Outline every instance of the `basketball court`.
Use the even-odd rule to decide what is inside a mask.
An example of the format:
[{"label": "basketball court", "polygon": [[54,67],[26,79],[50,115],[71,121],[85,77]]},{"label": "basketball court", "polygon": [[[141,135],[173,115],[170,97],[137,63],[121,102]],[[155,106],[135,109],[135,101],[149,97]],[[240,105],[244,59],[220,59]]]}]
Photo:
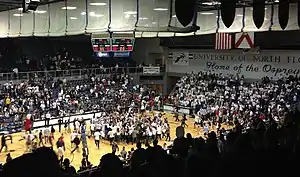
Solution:
[{"label": "basketball court", "polygon": [[[6,153],[10,152],[12,157],[15,158],[24,154],[26,150],[25,141],[21,140],[24,133],[16,133],[12,135],[13,137],[13,144],[10,144],[9,140],[7,141],[8,147],[8,151],[0,153],[0,162],[4,163],[6,158]],[[98,165],[102,156],[106,154],[111,152],[111,146],[107,140],[101,140],[100,147],[98,151],[95,144],[93,138],[87,140],[89,151],[89,161],[94,165]],[[64,153],[64,157],[70,159],[72,165],[78,170],[81,164],[82,156],[82,152],[80,147],[80,151],[75,151],[72,155],[71,153],[70,134],[68,133],[64,133],[64,138],[66,149]],[[194,120],[191,118],[189,118],[186,123],[189,126],[185,128],[185,133],[191,133],[193,137],[197,137],[203,134],[202,128],[198,128],[194,129]],[[171,137],[172,141],[176,136],[175,133],[176,127],[180,125],[180,122],[176,122],[172,114],[166,113],[165,117],[166,116],[169,121],[171,129]],[[125,145],[126,151],[128,151],[136,145],[129,145],[120,143],[119,146],[120,152]],[[56,130],[54,142],[56,142],[60,135],[56,127]],[[160,141],[159,144],[163,145],[165,141]],[[54,145],[54,149],[56,152],[56,148]],[[167,145],[170,143],[166,141]]]}]

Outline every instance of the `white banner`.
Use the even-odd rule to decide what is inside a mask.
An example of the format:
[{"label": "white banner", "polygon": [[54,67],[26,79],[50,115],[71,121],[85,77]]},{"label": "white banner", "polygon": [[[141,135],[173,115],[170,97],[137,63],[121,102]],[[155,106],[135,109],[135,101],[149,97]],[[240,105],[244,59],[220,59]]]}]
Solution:
[{"label": "white banner", "polygon": [[160,67],[143,67],[143,73],[146,74],[159,74],[160,72]]},{"label": "white banner", "polygon": [[214,73],[221,73],[224,75],[231,74],[235,75],[236,74],[244,75],[243,76],[248,79],[260,79],[265,76],[275,79],[282,77],[286,77],[290,75],[300,76],[300,52],[296,51],[270,51],[261,50],[263,51],[257,51],[255,54],[251,53],[244,53],[239,50],[222,51],[206,50],[196,50],[192,51],[187,51],[193,55],[193,59],[189,59],[189,63],[187,66],[175,64],[170,59],[167,64],[169,72],[184,73],[190,73],[192,72],[197,73],[200,71],[210,71]]}]

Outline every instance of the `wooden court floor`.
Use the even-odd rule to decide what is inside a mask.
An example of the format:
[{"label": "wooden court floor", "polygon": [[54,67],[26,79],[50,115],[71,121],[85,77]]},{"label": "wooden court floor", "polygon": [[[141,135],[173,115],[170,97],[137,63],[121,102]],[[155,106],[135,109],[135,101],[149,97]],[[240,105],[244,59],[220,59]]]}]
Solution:
[{"label": "wooden court floor", "polygon": [[[95,145],[93,139],[88,139],[89,157],[89,161],[94,165],[98,165],[102,156],[107,153],[111,153],[111,147],[108,141],[104,140],[101,140],[99,151]],[[25,141],[23,140],[19,141],[24,133],[16,133],[12,135],[13,137],[13,144],[10,144],[10,141],[7,141],[8,147],[8,151],[0,153],[0,163],[4,163],[6,158],[6,153],[10,152],[13,158],[20,156],[25,153]],[[70,134],[64,132],[64,137],[66,149],[64,153],[64,158],[69,158],[73,165],[77,170],[80,167],[82,158],[82,152],[80,151],[73,154],[70,153],[72,149],[70,143]],[[198,128],[194,129],[194,119],[188,119],[187,123],[188,127],[185,128],[185,133],[191,133],[193,137],[203,136],[202,128]],[[173,115],[167,113],[165,115],[168,119],[170,124],[171,130],[171,138],[172,140],[176,137],[175,134],[176,127],[179,126],[179,123],[174,121]],[[120,143],[119,146],[120,151],[124,145],[127,152],[136,145],[129,145]],[[60,135],[57,129],[57,133],[55,133],[55,143]],[[158,144],[163,145],[165,141],[160,141]],[[57,150],[55,146],[54,148],[55,152]]]}]

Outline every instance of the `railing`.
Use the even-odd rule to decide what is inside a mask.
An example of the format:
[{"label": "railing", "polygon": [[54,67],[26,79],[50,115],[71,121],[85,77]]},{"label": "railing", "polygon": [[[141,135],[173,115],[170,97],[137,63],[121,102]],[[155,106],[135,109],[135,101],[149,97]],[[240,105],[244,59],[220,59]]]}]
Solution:
[{"label": "railing", "polygon": [[[177,106],[178,110],[178,113],[184,114],[191,115],[194,113],[195,113],[195,108],[191,107],[189,107]],[[166,112],[173,112],[175,107],[173,104],[164,104],[163,106],[163,110]],[[296,111],[296,110],[300,111],[300,101],[291,105],[289,110],[292,111]]]},{"label": "railing", "polygon": [[[110,67],[108,68],[95,68],[79,69],[59,70],[39,71],[22,72],[14,73],[15,72],[7,73],[0,73],[0,81],[22,80],[27,80],[31,78],[47,78],[66,77],[77,77],[89,75],[95,74],[94,75],[106,74],[119,73],[123,73],[134,74],[143,73],[143,68],[141,67],[120,67],[117,69],[114,67]],[[160,67],[160,72],[163,73],[165,72],[165,67],[163,66],[164,67]]]}]

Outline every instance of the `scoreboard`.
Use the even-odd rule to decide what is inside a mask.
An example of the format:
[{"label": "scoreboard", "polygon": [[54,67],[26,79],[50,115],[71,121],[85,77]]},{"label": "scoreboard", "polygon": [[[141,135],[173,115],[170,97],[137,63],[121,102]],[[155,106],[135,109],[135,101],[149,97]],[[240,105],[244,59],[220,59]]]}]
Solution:
[{"label": "scoreboard", "polygon": [[93,51],[96,52],[110,52],[111,50],[111,40],[109,38],[105,39],[103,39],[93,38],[91,42],[93,47]]},{"label": "scoreboard", "polygon": [[125,53],[133,51],[133,50],[135,39],[133,38],[128,37],[124,38],[111,38],[107,37],[109,38],[92,38],[91,41],[92,47],[94,52],[97,53],[101,52],[102,53],[117,53],[115,52],[122,53],[126,52]]},{"label": "scoreboard", "polygon": [[134,41],[134,39],[132,38],[112,38],[112,52],[128,52],[133,51]]}]

